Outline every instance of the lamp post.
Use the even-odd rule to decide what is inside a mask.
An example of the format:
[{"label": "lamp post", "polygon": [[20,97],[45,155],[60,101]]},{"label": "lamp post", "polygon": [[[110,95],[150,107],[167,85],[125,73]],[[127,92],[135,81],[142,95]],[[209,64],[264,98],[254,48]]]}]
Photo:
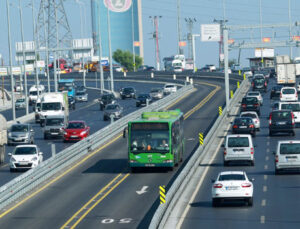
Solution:
[{"label": "lamp post", "polygon": [[133,67],[135,73],[136,70],[135,54],[135,43],[134,45],[135,40],[134,25],[134,1],[132,1],[132,7],[131,5],[132,11],[131,10],[132,24],[132,43],[133,59]]},{"label": "lamp post", "polygon": [[[22,47],[22,51],[23,67],[23,75],[25,86],[24,84],[25,90],[25,96],[26,110],[26,114],[27,116],[29,112],[28,108],[28,104],[27,89],[27,80],[25,67],[26,63],[25,56],[24,37],[23,24],[23,17],[22,13],[21,0],[19,0],[19,7],[18,5],[19,11],[20,20],[21,30]],[[22,90],[22,85],[21,88]]]},{"label": "lamp post", "polygon": [[9,64],[11,80],[11,84],[12,102],[12,108],[13,120],[17,119],[16,118],[15,105],[14,86],[14,81],[12,71],[12,57],[11,42],[10,25],[10,19],[9,6],[9,2],[10,1],[6,0],[7,16],[8,32],[8,36],[9,54]]},{"label": "lamp post", "polygon": [[108,34],[109,50],[109,54],[110,70],[111,86],[111,91],[114,92],[114,79],[113,74],[112,57],[111,40],[111,36],[110,19],[110,11],[107,3],[107,18],[108,24],[107,22],[108,30]]},{"label": "lamp post", "polygon": [[200,37],[200,34],[192,34],[192,43],[193,57],[193,71],[195,74],[196,70],[196,61],[195,46],[195,37]]}]

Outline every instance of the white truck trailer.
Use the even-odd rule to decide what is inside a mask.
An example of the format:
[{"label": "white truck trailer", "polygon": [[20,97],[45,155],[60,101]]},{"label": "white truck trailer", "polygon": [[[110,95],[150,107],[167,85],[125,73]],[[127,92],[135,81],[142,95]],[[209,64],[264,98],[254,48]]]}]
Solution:
[{"label": "white truck trailer", "polygon": [[4,116],[0,114],[0,164],[3,164],[5,159],[5,144],[7,144],[7,122]]},{"label": "white truck trailer", "polygon": [[289,56],[287,55],[283,55],[279,56],[276,56],[276,66],[277,80],[277,84],[286,85],[292,85],[294,86],[296,82],[296,73],[295,64],[291,62]]}]

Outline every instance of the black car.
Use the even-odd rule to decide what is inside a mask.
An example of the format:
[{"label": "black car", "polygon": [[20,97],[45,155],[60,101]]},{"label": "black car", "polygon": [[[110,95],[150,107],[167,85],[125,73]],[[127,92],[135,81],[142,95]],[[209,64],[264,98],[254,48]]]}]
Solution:
[{"label": "black car", "polygon": [[254,138],[256,134],[255,124],[254,126],[253,119],[249,117],[239,117],[234,120],[232,127],[232,133],[235,134],[251,134]]},{"label": "black car", "polygon": [[152,101],[152,99],[150,95],[148,94],[142,94],[138,95],[136,103],[136,107],[145,106],[147,105],[147,101],[148,99],[148,103],[149,105]]},{"label": "black car", "polygon": [[75,110],[76,106],[75,104],[76,102],[75,98],[72,96],[68,96],[68,100],[69,108],[73,110]]},{"label": "black car", "polygon": [[81,93],[85,93],[87,91],[85,86],[84,86],[80,85],[82,86],[77,86],[76,89],[76,94],[77,92]]},{"label": "black car", "polygon": [[290,110],[275,110],[270,113],[269,120],[269,136],[273,136],[273,134],[281,132],[286,132],[292,135],[293,136],[295,136],[295,129],[294,131],[295,125],[294,116],[292,111]]},{"label": "black car", "polygon": [[120,91],[120,95],[122,99],[129,98],[134,98],[135,100],[136,96],[136,90],[132,87],[125,87],[126,88],[122,88]]},{"label": "black car", "polygon": [[106,105],[111,104],[113,104],[117,102],[116,98],[115,98],[114,94],[110,93],[111,94],[105,94],[101,95],[101,96],[98,100],[100,104],[100,110],[103,110],[104,109]]},{"label": "black car", "polygon": [[252,89],[253,91],[260,90],[265,90],[263,91],[267,92],[267,80],[263,77],[255,77],[252,82]]},{"label": "black car", "polygon": [[271,90],[270,99],[276,98],[280,98],[280,96],[281,90],[283,86],[281,85],[275,85],[277,86],[273,86]]},{"label": "black car", "polygon": [[258,115],[260,115],[260,104],[257,98],[255,97],[245,97],[242,99],[241,106],[241,112],[246,111],[253,111],[257,112]]}]

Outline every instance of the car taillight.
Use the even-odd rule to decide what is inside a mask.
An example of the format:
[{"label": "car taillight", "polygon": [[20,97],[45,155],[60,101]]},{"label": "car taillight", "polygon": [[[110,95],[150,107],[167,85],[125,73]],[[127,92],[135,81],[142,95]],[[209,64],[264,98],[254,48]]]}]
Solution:
[{"label": "car taillight", "polygon": [[238,126],[236,125],[234,125],[233,128],[238,128]]},{"label": "car taillight", "polygon": [[264,85],[267,86],[267,85],[266,81]]},{"label": "car taillight", "polygon": [[278,163],[278,155],[276,155],[275,158],[275,162]]},{"label": "car taillight", "polygon": [[246,104],[242,104],[242,107],[245,108],[246,108]]},{"label": "car taillight", "polygon": [[225,147],[224,150],[224,157],[227,153],[227,151]]},{"label": "car taillight", "polygon": [[241,186],[244,188],[248,188],[252,186],[251,183],[243,183]]},{"label": "car taillight", "polygon": [[258,107],[260,105],[258,104],[254,104],[255,107]]},{"label": "car taillight", "polygon": [[252,82],[252,87],[254,87],[254,82]]},{"label": "car taillight", "polygon": [[254,125],[252,123],[250,126],[249,124],[249,128],[254,128]]},{"label": "car taillight", "polygon": [[215,183],[213,187],[216,188],[222,188],[223,185],[218,183],[216,185]]},{"label": "car taillight", "polygon": [[252,156],[254,153],[254,148],[253,147],[250,149],[251,151]]},{"label": "car taillight", "polygon": [[269,121],[269,125],[273,124],[272,123],[272,114],[270,114]]},{"label": "car taillight", "polygon": [[292,125],[294,125],[295,124],[294,115],[295,114],[291,113],[292,117]]},{"label": "car taillight", "polygon": [[280,93],[280,98],[282,98],[282,93]]}]

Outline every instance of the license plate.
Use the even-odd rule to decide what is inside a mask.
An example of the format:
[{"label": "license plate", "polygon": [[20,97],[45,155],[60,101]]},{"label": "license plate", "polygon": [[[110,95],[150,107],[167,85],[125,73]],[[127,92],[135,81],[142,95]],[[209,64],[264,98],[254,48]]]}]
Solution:
[{"label": "license plate", "polygon": [[146,167],[155,167],[155,164],[145,164]]},{"label": "license plate", "polygon": [[58,135],[58,133],[53,132],[50,134],[54,135]]},{"label": "license plate", "polygon": [[237,190],[238,188],[234,186],[226,186],[225,189],[228,190]]},{"label": "license plate", "polygon": [[78,138],[78,136],[74,135],[69,136],[72,138]]},{"label": "license plate", "polygon": [[248,105],[248,107],[253,107],[253,105]]},{"label": "license plate", "polygon": [[20,165],[28,165],[28,162],[19,162]]},{"label": "license plate", "polygon": [[278,125],[285,125],[287,123],[285,122],[277,122]]},{"label": "license plate", "polygon": [[247,126],[241,126],[238,128],[247,128]]},{"label": "license plate", "polygon": [[243,153],[244,149],[233,149],[234,152],[237,152],[242,151]]}]

